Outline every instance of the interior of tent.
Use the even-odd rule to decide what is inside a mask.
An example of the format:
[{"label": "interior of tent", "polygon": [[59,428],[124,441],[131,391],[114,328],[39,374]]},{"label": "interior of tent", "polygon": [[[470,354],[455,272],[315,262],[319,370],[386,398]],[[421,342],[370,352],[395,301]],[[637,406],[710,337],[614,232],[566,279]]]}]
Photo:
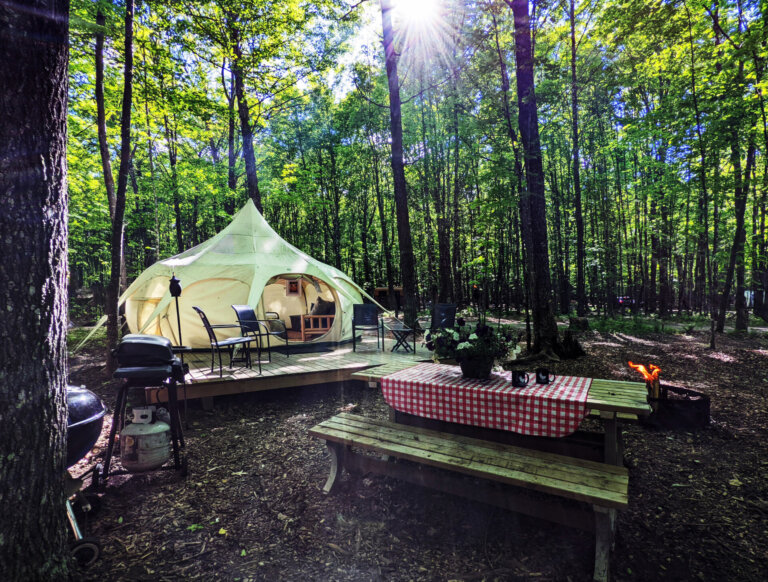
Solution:
[{"label": "interior of tent", "polygon": [[335,291],[326,283],[318,278],[304,274],[300,275],[283,274],[272,278],[267,282],[256,312],[267,317],[275,317],[285,324],[289,340],[310,341],[323,337],[333,326],[336,320],[336,309],[338,298]]}]

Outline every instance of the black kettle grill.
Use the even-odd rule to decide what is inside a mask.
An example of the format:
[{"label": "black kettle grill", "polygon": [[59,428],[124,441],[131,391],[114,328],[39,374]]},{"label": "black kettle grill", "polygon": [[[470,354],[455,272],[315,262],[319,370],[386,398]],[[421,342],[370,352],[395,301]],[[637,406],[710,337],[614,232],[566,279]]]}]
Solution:
[{"label": "black kettle grill", "polygon": [[104,404],[94,393],[82,387],[68,385],[67,390],[68,422],[66,468],[71,467],[84,457],[93,447],[100,436],[106,411]]},{"label": "black kettle grill", "polygon": [[[67,429],[67,448],[66,467],[69,469],[85,456],[94,446],[101,434],[106,409],[102,401],[92,392],[82,387],[68,385],[67,390],[68,424]],[[82,481],[71,476],[67,470],[65,477],[67,490],[71,492],[66,502],[67,515],[76,541],[71,546],[72,553],[79,565],[86,567],[92,565],[100,556],[100,545],[97,539],[84,536],[77,520],[73,500],[77,502],[82,513],[86,514],[92,510],[97,497],[84,495],[81,490]],[[98,474],[99,468],[93,468],[94,476]]]},{"label": "black kettle grill", "polygon": [[177,382],[183,382],[188,367],[175,355],[170,340],[161,336],[138,334],[127,334],[114,351],[119,366],[112,377],[126,380],[118,392],[113,421],[109,437],[106,456],[101,477],[105,481],[110,475],[125,474],[129,471],[121,470],[110,472],[110,466],[114,449],[116,436],[125,423],[125,413],[128,390],[132,388],[142,388],[154,386],[163,386],[167,389],[170,418],[171,438],[174,463],[172,467],[161,467],[161,469],[172,469],[186,474],[186,458],[182,458],[180,452],[184,445],[179,417],[177,393]]}]

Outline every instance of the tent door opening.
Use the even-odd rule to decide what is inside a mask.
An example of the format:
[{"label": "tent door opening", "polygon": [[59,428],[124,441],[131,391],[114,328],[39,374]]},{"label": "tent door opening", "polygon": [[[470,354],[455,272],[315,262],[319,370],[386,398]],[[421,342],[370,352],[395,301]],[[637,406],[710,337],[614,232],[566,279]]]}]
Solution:
[{"label": "tent door opening", "polygon": [[335,291],[325,282],[319,278],[303,274],[281,274],[270,279],[265,287],[257,310],[266,314],[274,314],[285,323],[289,340],[307,342],[318,340],[328,334],[336,323],[338,298]]}]

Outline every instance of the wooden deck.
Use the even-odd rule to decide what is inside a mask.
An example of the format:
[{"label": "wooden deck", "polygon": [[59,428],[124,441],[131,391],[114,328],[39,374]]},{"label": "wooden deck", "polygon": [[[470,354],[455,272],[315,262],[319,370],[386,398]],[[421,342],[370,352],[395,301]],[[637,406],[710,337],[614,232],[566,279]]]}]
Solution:
[{"label": "wooden deck", "polygon": [[[273,352],[271,362],[266,362],[266,354],[262,359],[262,374],[254,361],[252,369],[237,365],[230,370],[225,353],[223,375],[219,377],[218,360],[216,360],[213,374],[210,365],[210,350],[197,351],[184,355],[184,361],[189,365],[190,371],[186,378],[186,390],[179,389],[179,397],[193,399],[336,382],[368,379],[355,374],[373,368],[382,368],[379,377],[430,359],[432,352],[417,344],[416,354],[399,351],[392,353],[393,340],[387,339],[384,352],[376,347],[376,338],[363,337],[363,341],[357,345],[357,351],[353,351],[351,343],[333,350],[310,353],[291,353],[289,357],[282,353]],[[151,403],[168,401],[166,390],[162,388],[146,388],[147,401]]]}]

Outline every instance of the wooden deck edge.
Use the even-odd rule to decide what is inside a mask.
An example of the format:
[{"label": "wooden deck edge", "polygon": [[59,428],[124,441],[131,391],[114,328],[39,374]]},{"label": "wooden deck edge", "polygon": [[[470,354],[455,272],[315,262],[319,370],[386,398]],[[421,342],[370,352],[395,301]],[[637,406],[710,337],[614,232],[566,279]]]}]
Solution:
[{"label": "wooden deck edge", "polygon": [[[253,392],[305,386],[328,383],[352,381],[359,379],[351,377],[353,373],[360,369],[335,369],[331,370],[273,376],[262,376],[251,379],[233,381],[229,379],[183,384],[177,386],[178,400],[187,400],[219,396],[241,394]],[[154,404],[168,401],[167,388],[145,388],[145,396],[148,404]]]}]

